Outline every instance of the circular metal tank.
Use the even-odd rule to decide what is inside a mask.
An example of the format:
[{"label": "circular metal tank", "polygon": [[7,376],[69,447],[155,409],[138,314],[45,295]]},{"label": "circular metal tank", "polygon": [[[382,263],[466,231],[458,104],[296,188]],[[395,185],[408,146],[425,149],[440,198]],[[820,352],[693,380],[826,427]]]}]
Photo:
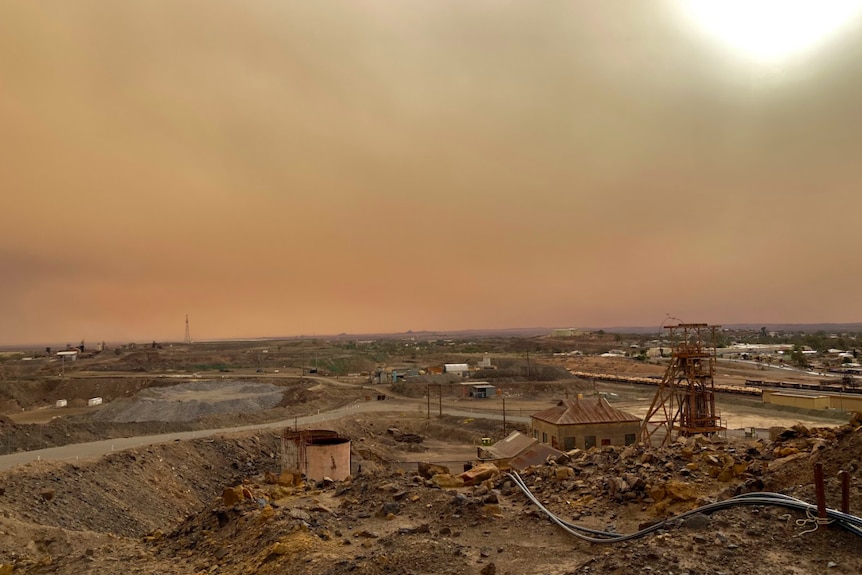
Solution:
[{"label": "circular metal tank", "polygon": [[327,478],[338,481],[344,480],[350,475],[351,467],[350,440],[342,437],[313,433],[306,444],[306,477],[310,480],[318,481]]}]

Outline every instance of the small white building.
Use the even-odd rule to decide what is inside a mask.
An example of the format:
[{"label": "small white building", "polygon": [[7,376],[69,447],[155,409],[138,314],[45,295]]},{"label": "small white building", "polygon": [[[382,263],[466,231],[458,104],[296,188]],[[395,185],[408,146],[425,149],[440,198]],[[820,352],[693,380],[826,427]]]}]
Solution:
[{"label": "small white building", "polygon": [[452,373],[463,377],[469,373],[469,368],[468,364],[464,363],[458,363],[456,364],[444,364],[444,373]]},{"label": "small white building", "polygon": [[61,360],[66,361],[74,361],[78,358],[79,350],[66,350],[60,351],[56,354]]}]

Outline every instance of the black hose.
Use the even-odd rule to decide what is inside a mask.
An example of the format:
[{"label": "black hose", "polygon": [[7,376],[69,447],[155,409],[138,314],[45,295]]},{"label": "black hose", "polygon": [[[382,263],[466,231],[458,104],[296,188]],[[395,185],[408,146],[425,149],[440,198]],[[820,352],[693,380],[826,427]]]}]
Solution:
[{"label": "black hose", "polygon": [[[801,511],[810,515],[816,514],[817,510],[816,506],[783,494],[768,492],[758,492],[739,495],[724,501],[708,504],[677,515],[630,534],[620,534],[587,528],[561,519],[545,507],[529,489],[524,481],[515,471],[507,474],[529,499],[556,524],[575,537],[593,543],[617,543],[640,538],[665,528],[692,515],[700,513],[706,514],[742,505],[767,505],[778,506]],[[862,537],[862,518],[831,509],[826,509],[827,520],[856,535]],[[819,524],[819,520],[813,520]]]}]

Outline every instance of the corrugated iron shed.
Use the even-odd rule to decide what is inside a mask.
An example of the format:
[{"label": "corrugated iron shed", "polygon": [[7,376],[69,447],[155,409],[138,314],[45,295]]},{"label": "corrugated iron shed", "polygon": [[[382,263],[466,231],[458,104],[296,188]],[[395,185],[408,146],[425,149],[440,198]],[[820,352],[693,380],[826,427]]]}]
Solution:
[{"label": "corrugated iron shed", "polygon": [[549,456],[555,458],[561,456],[563,452],[515,430],[509,436],[482,450],[485,455],[484,459],[490,459],[504,462],[504,466],[519,470],[532,466],[545,464]]},{"label": "corrugated iron shed", "polygon": [[529,448],[510,461],[509,465],[512,469],[521,470],[532,466],[545,464],[549,456],[556,458],[564,454],[563,452],[552,447],[546,444],[539,443]]},{"label": "corrugated iron shed", "polygon": [[636,416],[611,406],[604,397],[596,399],[568,399],[560,401],[556,406],[534,414],[530,417],[557,425],[569,425],[603,423],[611,423],[641,421]]},{"label": "corrugated iron shed", "polygon": [[487,452],[494,458],[501,459],[506,459],[516,457],[523,451],[539,441],[518,431],[514,431],[505,438],[484,449]]}]

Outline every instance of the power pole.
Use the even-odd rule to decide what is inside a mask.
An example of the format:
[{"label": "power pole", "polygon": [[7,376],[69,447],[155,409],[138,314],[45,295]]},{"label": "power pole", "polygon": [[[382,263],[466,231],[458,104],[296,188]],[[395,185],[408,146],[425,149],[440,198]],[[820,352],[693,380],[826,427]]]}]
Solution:
[{"label": "power pole", "polygon": [[187,344],[191,344],[190,327],[188,314],[186,314],[185,323],[185,334],[184,343]]},{"label": "power pole", "polygon": [[438,384],[438,388],[439,408],[439,417],[442,418],[442,384]]},{"label": "power pole", "polygon": [[503,432],[504,438],[506,435],[506,411],[505,400],[505,396],[502,396],[503,414]]},{"label": "power pole", "polygon": [[430,420],[430,385],[429,383],[426,387],[427,409],[427,414],[426,418]]}]

